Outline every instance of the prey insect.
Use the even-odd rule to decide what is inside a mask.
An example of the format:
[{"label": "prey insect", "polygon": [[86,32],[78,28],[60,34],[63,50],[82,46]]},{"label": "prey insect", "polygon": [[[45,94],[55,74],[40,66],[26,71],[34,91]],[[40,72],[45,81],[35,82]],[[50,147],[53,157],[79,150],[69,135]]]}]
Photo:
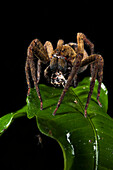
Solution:
[{"label": "prey insect", "polygon": [[[87,117],[87,110],[95,84],[95,80],[98,75],[98,83],[99,81],[97,96],[97,100],[99,105],[102,106],[99,100],[100,93],[102,80],[103,78],[103,69],[104,61],[101,55],[97,54],[94,54],[94,44],[89,41],[83,33],[77,33],[77,43],[72,43],[64,44],[64,41],[60,39],[57,43],[57,46],[55,50],[54,50],[51,42],[47,41],[46,41],[44,45],[37,39],[34,39],[30,44],[27,51],[27,56],[25,68],[27,84],[28,86],[28,96],[30,92],[31,85],[29,77],[29,70],[31,71],[31,75],[33,80],[36,91],[40,101],[40,107],[41,111],[43,108],[43,104],[41,95],[38,84],[39,84],[40,79],[41,67],[42,62],[46,67],[44,71],[44,76],[49,83],[54,85],[55,86],[63,86],[64,88],[58,102],[56,107],[53,113],[53,115],[55,115],[62,102],[63,99],[69,87],[72,86],[76,87],[76,84],[78,73],[83,72],[90,64],[91,80],[89,93],[88,95],[84,113],[85,117]],[[91,53],[89,56],[84,48],[84,41],[90,48]],[[37,69],[36,67],[35,58],[37,58]]]}]

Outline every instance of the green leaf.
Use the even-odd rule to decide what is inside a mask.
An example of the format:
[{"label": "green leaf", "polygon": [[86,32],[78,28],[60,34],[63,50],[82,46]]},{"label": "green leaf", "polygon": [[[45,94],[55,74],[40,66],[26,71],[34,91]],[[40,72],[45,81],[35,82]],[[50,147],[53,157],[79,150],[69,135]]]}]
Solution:
[{"label": "green leaf", "polygon": [[0,136],[3,134],[6,129],[10,126],[14,119],[19,118],[17,117],[21,117],[25,115],[26,115],[27,111],[27,105],[25,106],[21,109],[14,113],[10,113],[0,118]]},{"label": "green leaf", "polygon": [[4,131],[8,128],[11,123],[13,118],[13,114],[11,113],[9,114],[8,114],[0,118],[0,137]]},{"label": "green leaf", "polygon": [[56,116],[53,116],[52,114],[55,108],[61,93],[63,89],[51,87],[44,85],[40,85],[40,91],[42,96],[44,109],[41,112],[40,107],[40,103],[36,93],[35,89],[31,89],[29,98],[28,96],[27,99],[28,110],[27,114],[28,118],[32,118],[36,115],[37,123],[38,127],[42,133],[58,141],[62,149],[64,157],[64,170],[73,170],[77,169],[78,170],[85,169],[89,170],[100,169],[113,169],[113,121],[107,113],[108,105],[108,92],[103,83],[102,86],[100,98],[100,102],[102,103],[102,107],[99,106],[96,99],[97,95],[98,82],[96,82],[93,94],[90,103],[88,107],[88,115],[86,119],[84,116],[84,109],[88,95],[90,82],[90,78],[86,78],[81,82],[80,82],[77,88],[70,88],[66,94],[62,103],[60,107],[57,112]]}]

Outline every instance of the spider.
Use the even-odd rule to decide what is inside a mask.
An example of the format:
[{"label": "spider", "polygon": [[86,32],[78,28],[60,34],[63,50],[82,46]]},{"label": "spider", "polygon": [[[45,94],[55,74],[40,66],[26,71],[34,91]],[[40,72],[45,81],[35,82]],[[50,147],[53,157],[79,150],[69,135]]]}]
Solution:
[{"label": "spider", "polygon": [[[30,69],[35,88],[40,101],[40,107],[41,111],[43,108],[43,104],[40,92],[38,85],[40,80],[41,66],[42,62],[46,67],[44,71],[44,76],[50,84],[52,84],[55,86],[63,86],[64,88],[58,102],[56,107],[53,113],[53,115],[55,115],[69,87],[72,85],[76,88],[76,82],[78,73],[82,72],[86,69],[88,65],[90,65],[91,79],[90,88],[85,107],[84,116],[87,117],[87,110],[95,84],[95,80],[98,75],[98,83],[99,81],[98,87],[97,98],[98,104],[99,104],[101,108],[102,106],[99,100],[100,93],[102,80],[103,78],[103,69],[104,61],[101,55],[97,54],[94,54],[94,44],[89,41],[83,33],[77,33],[77,43],[72,43],[64,44],[64,42],[62,39],[58,40],[56,49],[54,50],[51,42],[50,41],[46,41],[44,45],[37,39],[34,39],[30,44],[27,50],[27,56],[25,68],[27,84],[28,86],[28,96],[30,92],[31,85],[29,77],[29,69]],[[90,48],[91,53],[89,56],[84,48],[84,41]],[[36,67],[35,58],[37,58],[37,69]]]}]

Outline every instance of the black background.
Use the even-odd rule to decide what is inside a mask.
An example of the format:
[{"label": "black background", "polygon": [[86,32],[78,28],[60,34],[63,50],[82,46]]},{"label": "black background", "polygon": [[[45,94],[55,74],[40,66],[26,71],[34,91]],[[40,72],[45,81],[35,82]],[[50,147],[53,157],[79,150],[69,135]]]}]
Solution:
[{"label": "black background", "polygon": [[[24,69],[25,64],[27,47],[34,38],[38,38],[43,44],[47,40],[51,41],[55,48],[58,38],[64,39],[65,43],[72,42],[76,42],[76,36],[77,32],[82,32],[94,43],[95,47],[95,53],[101,54],[103,57],[105,62],[104,69],[104,77],[103,82],[106,86],[108,90],[109,94],[109,105],[108,114],[113,118],[112,97],[113,92],[112,89],[113,57],[113,36],[112,29],[113,31],[112,17],[113,13],[111,9],[112,4],[107,4],[107,2],[102,2],[102,4],[95,3],[86,1],[82,2],[61,2],[63,3],[57,1],[57,5],[56,3],[41,2],[38,4],[35,2],[28,2],[25,4],[20,3],[3,5],[3,10],[1,21],[1,37],[0,56],[1,60],[0,75],[1,79],[0,88],[1,92],[0,117],[8,113],[13,112],[19,109],[26,104],[26,98],[27,88]],[[15,170],[38,169],[43,170],[44,168],[58,170],[63,169],[63,157],[62,152],[57,142],[41,134],[37,128],[35,119],[29,120],[25,117],[16,120],[3,135],[0,139],[0,166],[2,166],[6,169],[10,168]],[[40,134],[42,138],[42,145],[38,144],[38,138],[35,136]],[[89,77],[90,75],[89,70],[82,74]]]}]

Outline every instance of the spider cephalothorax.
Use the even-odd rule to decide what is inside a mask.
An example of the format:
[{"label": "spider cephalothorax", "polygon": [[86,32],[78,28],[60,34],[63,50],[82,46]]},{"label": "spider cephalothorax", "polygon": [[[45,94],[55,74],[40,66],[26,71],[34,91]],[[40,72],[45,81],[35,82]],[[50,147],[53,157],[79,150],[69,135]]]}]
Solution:
[{"label": "spider cephalothorax", "polygon": [[[67,81],[66,75],[68,74],[66,73],[70,73],[66,70],[68,70],[67,63],[68,63],[66,57],[60,54],[61,53],[60,50],[57,49],[57,53],[55,52],[53,53],[51,58],[50,61],[50,69],[52,74],[51,75],[51,82],[49,82],[55,86],[62,86],[64,87]],[[46,70],[45,73],[46,75]]]},{"label": "spider cephalothorax", "polygon": [[[45,70],[44,71],[44,75],[48,82],[54,85],[55,86],[62,86],[65,88],[64,89],[61,95],[56,108],[53,114],[54,115],[55,115],[64,97],[66,92],[70,86],[72,84],[75,88],[76,86],[77,74],[84,71],[90,63],[91,76],[92,78],[91,80],[90,89],[87,100],[85,108],[85,118],[87,115],[87,109],[93,90],[95,82],[98,73],[98,79],[99,83],[98,87],[97,100],[100,106],[101,106],[99,99],[101,87],[101,84],[103,76],[103,68],[104,62],[102,56],[97,54],[93,54],[94,50],[94,45],[88,40],[84,34],[78,32],[77,37],[77,43],[72,43],[64,44],[64,40],[59,40],[57,44],[57,47],[54,51],[51,42],[47,41],[46,42],[43,47],[41,42],[37,39],[33,40],[29,46],[28,49],[25,69],[27,82],[28,86],[28,96],[31,88],[29,77],[29,67],[31,71],[32,80],[33,79],[36,90],[41,104],[41,109],[43,109],[43,105],[41,96],[38,85],[40,78],[41,67],[41,63],[45,64],[47,66]],[[84,49],[84,40],[88,46],[89,44],[89,46],[91,50],[91,55],[88,56],[87,52]],[[34,61],[34,57],[38,57],[37,66],[37,77],[36,74],[36,69],[35,67],[36,65]]]}]

